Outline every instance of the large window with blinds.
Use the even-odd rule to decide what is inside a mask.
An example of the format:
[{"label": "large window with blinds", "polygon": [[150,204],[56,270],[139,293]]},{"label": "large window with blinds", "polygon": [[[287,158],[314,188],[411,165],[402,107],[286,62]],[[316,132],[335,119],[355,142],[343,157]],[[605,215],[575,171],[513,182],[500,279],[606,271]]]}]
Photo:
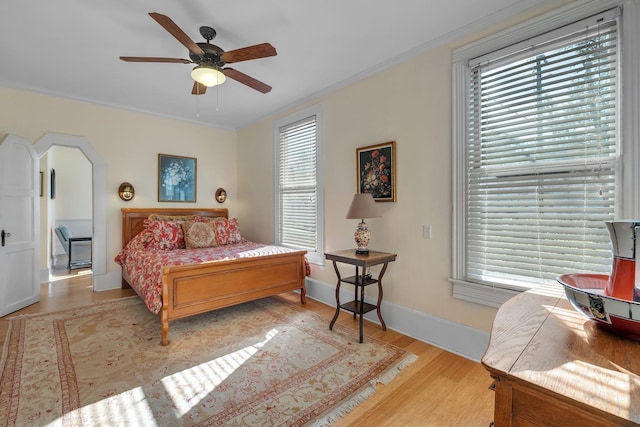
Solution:
[{"label": "large window with blinds", "polygon": [[619,101],[619,9],[615,8],[469,60],[466,65],[466,92],[464,145],[459,147],[458,177],[461,194],[457,211],[458,257],[454,280],[515,290],[555,280],[557,275],[569,272],[609,273],[611,266],[610,240],[604,222],[614,219],[620,174]]},{"label": "large window with blinds", "polygon": [[275,132],[276,148],[276,205],[275,226],[276,244],[292,248],[308,250],[307,257],[311,262],[322,263],[323,251],[322,180],[320,176],[321,146],[321,112],[319,108],[313,108],[289,117],[277,123]]}]

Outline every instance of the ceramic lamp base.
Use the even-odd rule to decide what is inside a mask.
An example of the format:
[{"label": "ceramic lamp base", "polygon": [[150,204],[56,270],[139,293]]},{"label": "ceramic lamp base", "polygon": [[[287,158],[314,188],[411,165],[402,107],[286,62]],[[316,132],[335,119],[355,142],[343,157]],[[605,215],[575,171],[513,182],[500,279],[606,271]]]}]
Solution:
[{"label": "ceramic lamp base", "polygon": [[371,234],[366,223],[362,219],[362,222],[358,224],[358,228],[354,234],[355,240],[357,245],[356,254],[368,254],[369,252],[367,247],[371,237]]}]

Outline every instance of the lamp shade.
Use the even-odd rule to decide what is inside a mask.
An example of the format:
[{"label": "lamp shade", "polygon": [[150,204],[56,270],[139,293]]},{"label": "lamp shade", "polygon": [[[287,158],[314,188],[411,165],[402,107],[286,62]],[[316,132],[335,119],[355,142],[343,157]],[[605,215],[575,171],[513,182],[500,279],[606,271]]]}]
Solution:
[{"label": "lamp shade", "polygon": [[197,82],[207,87],[210,87],[224,83],[226,79],[226,75],[219,70],[214,66],[200,65],[194,68],[191,73],[192,78]]},{"label": "lamp shade", "polygon": [[354,196],[346,217],[348,219],[361,219],[382,217],[374,200],[370,193],[356,193]]}]

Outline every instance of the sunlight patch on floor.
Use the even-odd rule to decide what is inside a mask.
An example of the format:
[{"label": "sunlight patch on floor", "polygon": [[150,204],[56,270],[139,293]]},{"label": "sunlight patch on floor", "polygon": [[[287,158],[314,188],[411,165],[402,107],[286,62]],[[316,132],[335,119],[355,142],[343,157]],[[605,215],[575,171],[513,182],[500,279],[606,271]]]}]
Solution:
[{"label": "sunlight patch on floor", "polygon": [[274,329],[267,333],[263,341],[198,365],[164,378],[161,380],[167,390],[171,391],[180,390],[181,394],[168,393],[172,398],[179,418],[187,413],[235,371],[247,361],[274,337],[279,332]]},{"label": "sunlight patch on floor", "polygon": [[93,270],[89,269],[85,269],[87,270],[83,270],[72,273],[57,273],[54,275],[50,274],[49,277],[49,282],[54,282],[62,280],[67,280],[78,276],[91,275]]},{"label": "sunlight patch on floor", "polygon": [[56,425],[61,422],[64,425],[79,425],[83,423],[90,423],[96,425],[137,425],[154,426],[159,425],[154,422],[153,412],[147,402],[143,387],[138,387],[133,389],[82,407],[66,414],[62,419],[56,420]]}]

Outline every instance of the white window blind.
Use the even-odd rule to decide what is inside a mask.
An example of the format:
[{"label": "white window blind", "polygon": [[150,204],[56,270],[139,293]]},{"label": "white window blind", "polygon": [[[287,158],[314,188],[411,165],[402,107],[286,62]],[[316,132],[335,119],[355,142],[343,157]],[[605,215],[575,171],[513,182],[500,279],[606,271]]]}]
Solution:
[{"label": "white window blind", "polygon": [[279,128],[278,190],[279,194],[279,206],[277,231],[279,244],[289,247],[308,250],[314,252],[318,252],[318,202],[317,167],[317,125],[316,116],[314,115]]},{"label": "white window blind", "polygon": [[553,36],[523,50],[508,49],[492,53],[490,59],[470,61],[469,95],[466,163],[467,173],[465,219],[465,280],[478,283],[511,285],[538,284],[568,272],[610,272],[610,241],[603,221],[614,219],[618,160],[618,29],[615,14],[610,12],[553,32]]}]

